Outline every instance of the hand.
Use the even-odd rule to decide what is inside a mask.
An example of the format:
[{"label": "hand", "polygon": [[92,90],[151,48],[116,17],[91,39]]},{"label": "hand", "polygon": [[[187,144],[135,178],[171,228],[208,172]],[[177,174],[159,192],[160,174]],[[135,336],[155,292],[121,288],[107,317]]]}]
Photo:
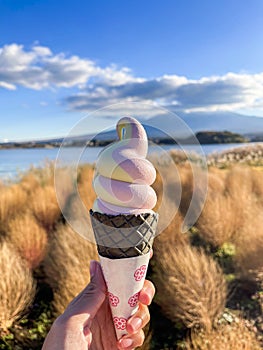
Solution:
[{"label": "hand", "polygon": [[45,340],[42,350],[71,350],[75,349],[82,350],[107,350],[122,349],[131,350],[143,344],[144,338],[144,333],[142,329],[150,320],[150,316],[148,306],[151,302],[155,292],[155,288],[151,282],[146,279],[139,297],[139,306],[138,310],[127,322],[127,334],[117,341],[108,300],[106,296],[107,291],[100,264],[95,261],[91,261],[90,267],[91,281],[87,286],[69,305],[63,314],[57,318]]}]

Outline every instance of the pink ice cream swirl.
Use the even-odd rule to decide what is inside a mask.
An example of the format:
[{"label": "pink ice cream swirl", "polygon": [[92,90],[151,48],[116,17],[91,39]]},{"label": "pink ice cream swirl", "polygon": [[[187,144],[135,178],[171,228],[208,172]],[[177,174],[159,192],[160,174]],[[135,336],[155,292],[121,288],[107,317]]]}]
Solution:
[{"label": "pink ice cream swirl", "polygon": [[157,200],[156,194],[151,186],[154,181],[156,176],[156,172],[154,167],[146,158],[148,150],[148,142],[146,133],[142,125],[136,119],[129,117],[125,117],[119,120],[116,127],[119,139],[118,141],[107,146],[99,155],[96,165],[96,170],[93,182],[93,186],[97,196],[92,210],[111,215],[126,214],[132,214],[137,215],[143,213],[152,213],[152,209],[155,205]]}]

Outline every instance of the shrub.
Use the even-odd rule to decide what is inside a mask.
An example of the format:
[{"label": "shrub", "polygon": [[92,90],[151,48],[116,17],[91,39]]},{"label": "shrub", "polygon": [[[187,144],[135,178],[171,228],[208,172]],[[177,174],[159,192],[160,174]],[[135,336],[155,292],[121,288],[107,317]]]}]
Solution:
[{"label": "shrub", "polygon": [[33,194],[32,192],[29,205],[33,214],[36,219],[48,232],[53,229],[56,222],[60,216],[60,209],[57,202],[55,190],[53,186],[47,186],[38,188]]},{"label": "shrub", "polygon": [[25,311],[33,299],[35,292],[35,287],[31,273],[28,267],[24,263],[12,245],[2,241],[0,244],[0,269],[1,273],[0,294],[0,330],[7,330]]},{"label": "shrub", "polygon": [[44,262],[44,268],[48,283],[52,288],[54,292],[54,300],[53,305],[56,313],[62,313],[71,300],[85,287],[89,280],[89,261],[97,258],[97,250],[95,244],[92,243],[85,240],[72,230],[69,226],[60,224],[54,233],[54,237],[51,239],[48,253]]},{"label": "shrub", "polygon": [[232,210],[236,215],[239,219],[237,224],[236,229],[238,229],[243,226],[246,226],[247,222],[251,219],[251,215],[253,216],[258,203],[256,195],[253,191],[253,178],[251,169],[249,167],[245,167],[235,166],[230,169],[226,177],[225,182],[225,189],[226,193],[231,197],[233,203]]},{"label": "shrub", "polygon": [[224,308],[226,300],[226,283],[222,272],[220,268],[214,260],[203,252],[186,244],[178,246],[175,246],[167,240],[157,247],[154,256],[157,262],[154,269],[154,278],[157,288],[157,301],[168,318],[175,322],[179,320],[187,327],[202,327],[209,330]]},{"label": "shrub", "polygon": [[218,328],[214,329],[210,332],[203,332],[193,333],[191,339],[188,340],[185,346],[186,350],[214,350],[218,349],[231,350],[259,350],[262,348],[256,338],[255,333],[251,332],[245,325],[245,322],[241,320],[236,320],[236,321],[231,323],[231,324],[219,326]]},{"label": "shrub", "polygon": [[96,195],[94,190],[93,189],[92,184],[94,172],[94,169],[90,166],[85,166],[80,169],[80,173],[78,177],[78,191],[81,199],[85,206],[86,206],[87,210],[91,209],[93,207],[93,203],[96,198]]},{"label": "shrub", "polygon": [[19,185],[13,185],[9,187],[2,186],[0,196],[0,232],[5,232],[7,227],[7,223],[18,213],[23,211],[26,207],[27,197],[26,193],[22,189]]},{"label": "shrub", "polygon": [[215,179],[212,180],[210,175],[209,189],[204,208],[200,217],[197,222],[197,226],[200,236],[206,241],[215,246],[220,246],[225,243],[238,241],[238,237],[242,237],[242,232],[245,232],[246,236],[254,235],[252,231],[260,231],[259,220],[255,220],[258,216],[262,218],[262,209],[259,194],[261,188],[257,178],[258,171],[254,171],[246,167],[234,166],[228,170],[224,175],[224,190],[221,183],[216,184]]},{"label": "shrub", "polygon": [[177,246],[181,244],[189,243],[189,236],[187,233],[183,233],[182,230],[184,229],[183,224],[183,218],[179,211],[177,212],[175,216],[169,224],[161,233],[161,234],[156,237],[154,241],[154,248],[153,248],[158,254],[158,248],[160,251],[160,247],[164,244],[169,244],[173,246]]},{"label": "shrub", "polygon": [[196,225],[199,231],[199,234],[205,241],[210,243],[214,246],[221,246],[222,244],[231,240],[236,231],[236,226],[237,216],[235,211],[233,211],[233,202],[230,196],[225,194],[221,193],[214,192],[209,189],[205,204],[202,212],[198,220]]},{"label": "shrub", "polygon": [[31,213],[27,213],[22,216],[18,216],[11,220],[9,224],[8,235],[9,238],[19,252],[21,256],[25,259],[29,267],[33,269],[37,267],[43,259],[45,255],[47,246],[47,235],[45,230],[38,224],[34,218]]},{"label": "shrub", "polygon": [[253,170],[251,173],[252,177],[252,190],[255,194],[260,205],[263,206],[263,184],[262,177],[263,179],[262,169],[261,171],[257,170]]},{"label": "shrub", "polygon": [[24,174],[23,175],[19,184],[20,184],[21,188],[27,192],[28,193],[30,193],[34,191],[40,186],[40,182],[36,174],[31,170]]},{"label": "shrub", "polygon": [[180,210],[183,216],[185,217],[186,223],[189,227],[193,226],[201,213],[203,209],[204,203],[204,199],[206,198],[207,186],[207,175],[206,171],[199,166],[195,164],[187,164],[179,168],[180,179],[181,183],[182,191],[180,206]]},{"label": "shrub", "polygon": [[251,280],[256,281],[258,275],[263,272],[263,230],[262,232],[263,212],[257,212],[251,219],[246,226],[240,229],[239,234],[235,239],[236,251],[235,261],[237,270],[241,278],[245,280]]}]

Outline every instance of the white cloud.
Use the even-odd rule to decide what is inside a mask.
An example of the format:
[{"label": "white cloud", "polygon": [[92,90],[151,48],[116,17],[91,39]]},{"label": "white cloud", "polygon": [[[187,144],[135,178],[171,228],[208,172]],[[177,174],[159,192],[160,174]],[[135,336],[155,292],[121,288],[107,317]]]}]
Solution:
[{"label": "white cloud", "polygon": [[195,80],[177,76],[165,76],[154,79],[133,81],[118,85],[110,85],[98,83],[87,87],[86,91],[69,97],[66,100],[71,109],[90,111],[105,105],[120,102],[124,102],[130,100],[157,102],[173,110],[188,112],[215,111],[230,111],[239,110],[245,108],[253,108],[263,103],[263,73],[254,75],[244,74],[229,73],[225,75],[217,76],[205,77]]},{"label": "white cloud", "polygon": [[35,43],[31,49],[26,50],[23,45],[13,44],[3,46],[0,50],[0,87],[6,89],[13,90],[20,86],[37,90],[49,88],[75,88],[77,92],[64,98],[63,103],[72,110],[93,111],[104,106],[122,102],[127,104],[131,101],[158,103],[173,110],[186,112],[197,111],[214,111],[225,110],[232,111],[246,109],[263,108],[263,73],[254,74],[230,72],[224,75],[203,77],[199,79],[190,79],[184,76],[166,75],[150,79],[139,77],[134,77],[130,69],[126,67],[119,68],[113,64],[106,67],[102,67],[92,60],[74,55],[69,56],[62,53],[55,54],[47,47]]},{"label": "white cloud", "polygon": [[47,47],[39,46],[33,46],[32,50],[39,56],[41,57],[42,56],[51,56],[52,54],[51,50]]},{"label": "white cloud", "polygon": [[0,80],[0,87],[10,90],[15,90],[16,88],[16,86],[12,84],[5,82],[1,82]]},{"label": "white cloud", "polygon": [[14,90],[17,86],[21,86],[32,89],[39,90],[52,87],[61,87],[68,88],[76,86],[80,88],[84,86],[92,78],[99,79],[109,85],[122,84],[133,80],[129,70],[126,68],[119,69],[115,66],[111,66],[104,68],[97,66],[95,62],[85,58],[83,59],[77,56],[71,56],[67,57],[64,53],[55,54],[47,47],[36,45],[29,50],[25,50],[23,45],[13,44],[3,46],[0,50],[0,77],[1,87]]}]

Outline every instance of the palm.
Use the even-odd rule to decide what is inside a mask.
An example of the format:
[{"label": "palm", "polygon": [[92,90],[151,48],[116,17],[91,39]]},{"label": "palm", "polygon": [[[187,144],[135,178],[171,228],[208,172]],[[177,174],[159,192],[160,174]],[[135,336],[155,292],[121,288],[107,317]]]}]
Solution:
[{"label": "palm", "polygon": [[93,350],[111,350],[116,349],[116,337],[114,328],[110,309],[107,297],[101,306],[92,322],[91,330],[92,334],[92,341],[90,349]]}]

